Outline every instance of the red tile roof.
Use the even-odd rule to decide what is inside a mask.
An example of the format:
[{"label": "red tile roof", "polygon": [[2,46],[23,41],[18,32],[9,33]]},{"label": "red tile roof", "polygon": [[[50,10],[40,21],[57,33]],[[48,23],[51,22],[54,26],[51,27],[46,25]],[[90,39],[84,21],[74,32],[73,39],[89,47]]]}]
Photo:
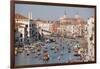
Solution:
[{"label": "red tile roof", "polygon": [[26,25],[22,23],[15,23],[15,29],[19,27],[20,28],[25,28],[25,27],[21,25]]},{"label": "red tile roof", "polygon": [[18,13],[15,13],[15,19],[27,19],[29,18]]}]

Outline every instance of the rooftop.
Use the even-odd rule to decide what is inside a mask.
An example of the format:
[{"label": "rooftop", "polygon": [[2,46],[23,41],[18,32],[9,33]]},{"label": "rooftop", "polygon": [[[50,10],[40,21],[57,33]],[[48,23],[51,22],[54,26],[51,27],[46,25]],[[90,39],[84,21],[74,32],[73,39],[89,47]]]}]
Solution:
[{"label": "rooftop", "polygon": [[29,18],[18,13],[15,13],[15,19],[27,19]]}]

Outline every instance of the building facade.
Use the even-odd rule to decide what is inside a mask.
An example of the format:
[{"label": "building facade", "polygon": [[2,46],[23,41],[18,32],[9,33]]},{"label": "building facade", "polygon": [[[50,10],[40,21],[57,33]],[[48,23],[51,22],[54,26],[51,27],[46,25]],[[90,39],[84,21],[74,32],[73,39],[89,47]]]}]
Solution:
[{"label": "building facade", "polygon": [[[21,42],[22,45],[24,45],[24,44],[30,44],[33,41],[31,37],[33,36],[33,33],[32,32],[34,32],[34,30],[37,30],[35,29],[35,24],[33,23],[33,20],[32,20],[32,14],[29,13],[27,17],[22,15],[18,13],[15,14],[15,30],[17,31],[15,33],[16,33],[15,38],[17,40],[17,39],[21,39],[21,41],[19,40],[16,42],[18,46],[18,43],[20,43]],[[20,36],[21,33],[21,36]],[[18,34],[19,34],[19,35]],[[22,38],[22,39],[21,39]],[[31,38],[31,39],[30,38]]]},{"label": "building facade", "polygon": [[94,35],[95,32],[94,31],[95,29],[94,28],[95,24],[94,26],[95,22],[94,17],[90,17],[87,21],[87,26],[88,24],[87,31],[87,35],[88,47],[88,60],[90,61],[94,61],[95,59],[94,55],[95,57],[94,52],[95,46],[94,48],[95,44],[94,46],[94,42],[95,36],[94,38],[95,33]]},{"label": "building facade", "polygon": [[61,36],[70,37],[74,38],[78,36],[82,37],[83,35],[84,26],[86,22],[85,23],[84,19],[82,19],[78,14],[76,18],[76,16],[73,18],[67,17],[65,14],[64,16],[60,18],[60,31],[61,29],[60,33],[61,31]]},{"label": "building facade", "polygon": [[40,34],[49,35],[51,34],[50,27],[51,25],[50,21],[46,20],[42,20],[38,19],[40,20],[36,20],[36,24],[38,29],[39,29],[39,32]]}]

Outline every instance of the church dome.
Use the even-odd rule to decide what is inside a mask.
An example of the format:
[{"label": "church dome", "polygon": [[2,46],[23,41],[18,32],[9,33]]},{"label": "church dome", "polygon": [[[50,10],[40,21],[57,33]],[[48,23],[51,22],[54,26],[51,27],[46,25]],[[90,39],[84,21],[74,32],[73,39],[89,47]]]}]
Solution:
[{"label": "church dome", "polygon": [[76,13],[75,18],[79,19],[83,18],[78,14],[77,15]]},{"label": "church dome", "polygon": [[65,20],[67,18],[66,14],[66,10],[65,9],[64,14],[60,19],[61,20]]},{"label": "church dome", "polygon": [[60,20],[63,20],[67,18],[67,16],[65,15],[61,17]]}]

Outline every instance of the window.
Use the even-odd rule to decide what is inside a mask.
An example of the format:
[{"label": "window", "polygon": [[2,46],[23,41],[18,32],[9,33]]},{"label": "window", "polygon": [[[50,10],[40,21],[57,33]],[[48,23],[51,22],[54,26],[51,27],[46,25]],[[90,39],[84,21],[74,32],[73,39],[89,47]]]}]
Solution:
[{"label": "window", "polygon": [[30,27],[32,27],[32,24],[30,24]]},{"label": "window", "polygon": [[28,27],[28,25],[25,26]]},{"label": "window", "polygon": [[20,37],[22,37],[22,34],[20,34]]},{"label": "window", "polygon": [[22,42],[22,38],[20,41]]}]

